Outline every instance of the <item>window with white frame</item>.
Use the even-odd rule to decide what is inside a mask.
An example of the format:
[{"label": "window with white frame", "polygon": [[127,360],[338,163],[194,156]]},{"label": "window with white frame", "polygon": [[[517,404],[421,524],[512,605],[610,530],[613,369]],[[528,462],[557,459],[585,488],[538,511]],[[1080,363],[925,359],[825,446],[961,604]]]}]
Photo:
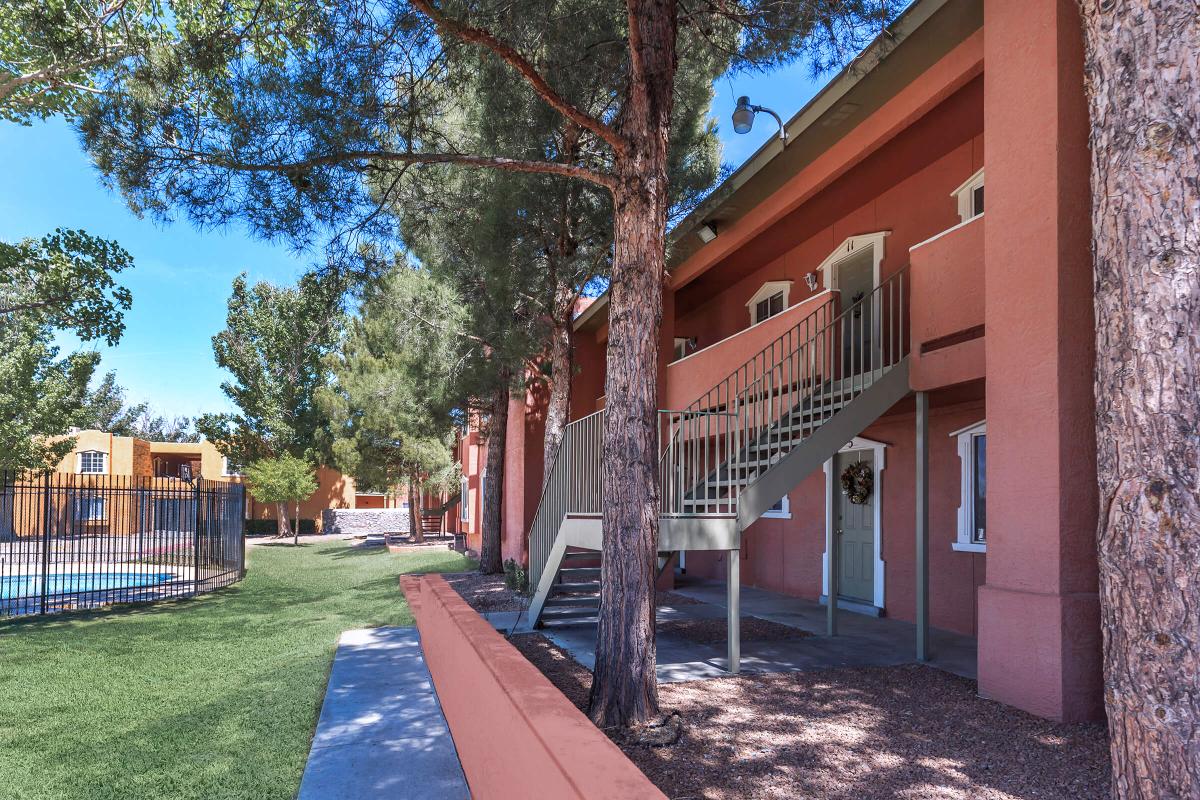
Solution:
[{"label": "window with white frame", "polygon": [[75,507],[75,519],[79,521],[101,521],[105,519],[105,498],[100,496],[85,496],[76,498]]},{"label": "window with white frame", "polygon": [[958,516],[957,537],[952,549],[968,552],[986,552],[986,420],[950,434],[957,439],[958,454],[961,462],[961,495]]},{"label": "window with white frame", "polygon": [[762,514],[762,517],[768,518],[791,519],[789,496],[785,494],[783,497]]},{"label": "window with white frame", "polygon": [[960,221],[964,222],[984,213],[984,169],[981,168],[950,194],[957,200]]},{"label": "window with white frame", "polygon": [[239,464],[225,457],[223,460],[223,475],[229,477],[240,477],[243,473],[243,467]]},{"label": "window with white frame", "polygon": [[78,471],[82,474],[104,474],[106,471],[106,454],[101,451],[81,451],[78,455]]},{"label": "window with white frame", "polygon": [[468,477],[464,476],[460,480],[460,498],[459,502],[460,508],[460,520],[465,522],[469,521],[469,505],[468,501],[469,485]]},{"label": "window with white frame", "polygon": [[766,283],[747,301],[746,305],[749,311],[751,325],[755,325],[780,313],[787,309],[791,285],[792,281],[771,281]]}]

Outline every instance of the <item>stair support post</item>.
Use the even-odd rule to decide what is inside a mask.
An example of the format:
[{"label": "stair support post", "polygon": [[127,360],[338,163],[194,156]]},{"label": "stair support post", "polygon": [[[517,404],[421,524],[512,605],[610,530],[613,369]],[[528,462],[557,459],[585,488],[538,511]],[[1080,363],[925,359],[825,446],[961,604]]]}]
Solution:
[{"label": "stair support post", "polygon": [[737,675],[740,671],[740,549],[727,550],[727,628],[728,672]]},{"label": "stair support post", "polygon": [[928,394],[920,391],[915,393],[916,404],[915,525],[915,574],[916,586],[915,599],[916,659],[921,662],[929,661],[929,599],[928,590],[929,574],[928,521],[928,473],[929,469],[928,442],[929,425],[928,418]]},{"label": "stair support post", "polygon": [[830,478],[826,481],[825,504],[827,518],[825,527],[826,535],[826,565],[825,563],[827,593],[826,613],[827,635],[832,637],[837,635],[838,614],[837,599],[840,593],[838,582],[838,566],[840,562],[840,537],[837,529],[835,515],[836,491],[834,477],[833,461],[827,473]]}]

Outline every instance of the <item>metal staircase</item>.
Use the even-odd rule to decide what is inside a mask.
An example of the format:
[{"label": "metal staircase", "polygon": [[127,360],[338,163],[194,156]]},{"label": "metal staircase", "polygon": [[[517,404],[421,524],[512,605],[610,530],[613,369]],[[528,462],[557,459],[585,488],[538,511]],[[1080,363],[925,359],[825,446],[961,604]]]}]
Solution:
[{"label": "metal staircase", "polygon": [[[737,550],[742,531],[909,392],[908,359],[907,272],[904,268],[857,301],[839,310],[836,293],[683,411],[660,411],[660,569],[667,553],[683,550]],[[569,424],[554,458],[530,534],[530,579],[535,592],[529,611],[530,622],[594,618],[599,601],[599,570],[585,594],[570,564],[586,558],[596,562],[602,545],[600,456],[604,411],[600,411]]]}]

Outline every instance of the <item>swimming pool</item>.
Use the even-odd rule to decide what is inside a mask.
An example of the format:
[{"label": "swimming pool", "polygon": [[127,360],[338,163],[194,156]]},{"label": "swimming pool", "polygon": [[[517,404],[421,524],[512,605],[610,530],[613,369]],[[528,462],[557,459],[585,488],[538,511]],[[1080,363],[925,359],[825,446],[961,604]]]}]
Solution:
[{"label": "swimming pool", "polygon": [[[160,572],[154,573],[126,572],[75,572],[51,574],[47,578],[46,593],[54,596],[147,587],[162,584],[175,579],[175,573]],[[0,599],[14,599],[40,596],[43,589],[41,575],[0,576]]]}]

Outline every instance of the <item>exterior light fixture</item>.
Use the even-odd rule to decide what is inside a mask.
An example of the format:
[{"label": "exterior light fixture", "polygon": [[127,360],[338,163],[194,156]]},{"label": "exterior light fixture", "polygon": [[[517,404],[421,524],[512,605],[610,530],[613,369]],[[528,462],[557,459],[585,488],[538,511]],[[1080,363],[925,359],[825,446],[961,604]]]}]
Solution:
[{"label": "exterior light fixture", "polygon": [[715,222],[707,222],[700,227],[696,232],[698,237],[706,244],[717,238],[717,227]]},{"label": "exterior light fixture", "polygon": [[752,129],[756,113],[760,112],[767,113],[774,117],[779,127],[779,140],[786,142],[787,134],[781,119],[777,113],[770,109],[759,105],[751,104],[748,96],[740,96],[737,101],[736,107],[732,115],[734,131],[739,134],[749,133]]},{"label": "exterior light fixture", "polygon": [[804,275],[804,279],[809,290],[816,292],[818,285],[818,277],[816,272],[810,272]]}]

